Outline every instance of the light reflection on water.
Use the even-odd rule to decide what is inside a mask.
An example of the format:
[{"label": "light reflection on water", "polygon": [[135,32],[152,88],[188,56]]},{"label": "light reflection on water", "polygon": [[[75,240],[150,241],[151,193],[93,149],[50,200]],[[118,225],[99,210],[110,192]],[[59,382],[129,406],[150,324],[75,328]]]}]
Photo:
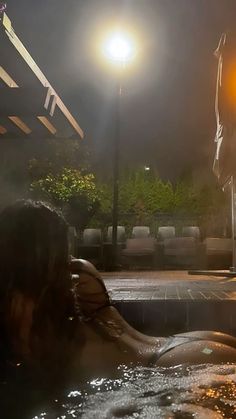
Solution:
[{"label": "light reflection on water", "polygon": [[85,419],[138,418],[153,419],[160,418],[171,419],[208,418],[212,419],[236,417],[236,364],[228,365],[205,365],[189,367],[159,368],[151,368],[137,367],[132,369],[123,366],[119,368],[120,377],[114,380],[102,378],[95,379],[80,388],[70,390],[67,395],[59,400],[56,407],[55,403],[47,409],[35,416],[34,419],[63,419],[80,418]]}]

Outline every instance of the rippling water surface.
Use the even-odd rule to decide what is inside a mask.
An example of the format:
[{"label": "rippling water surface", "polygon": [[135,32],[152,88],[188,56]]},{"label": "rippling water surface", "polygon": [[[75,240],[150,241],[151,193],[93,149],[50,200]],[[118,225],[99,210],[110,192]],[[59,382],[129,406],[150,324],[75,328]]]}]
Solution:
[{"label": "rippling water surface", "polygon": [[31,418],[61,419],[76,418],[90,419],[127,418],[163,418],[167,419],[176,418],[210,418],[214,419],[221,418],[236,418],[236,364],[218,365],[205,365],[190,367],[183,367],[179,366],[166,369],[137,367],[133,369],[121,366],[119,370],[119,378],[113,380],[104,378],[97,378],[88,383],[69,390],[66,395],[52,401],[46,407]]}]

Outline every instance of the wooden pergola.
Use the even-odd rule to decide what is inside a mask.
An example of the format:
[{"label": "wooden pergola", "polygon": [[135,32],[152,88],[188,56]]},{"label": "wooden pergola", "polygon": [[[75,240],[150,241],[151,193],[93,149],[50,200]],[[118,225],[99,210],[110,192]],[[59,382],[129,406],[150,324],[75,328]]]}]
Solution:
[{"label": "wooden pergola", "polygon": [[83,138],[84,134],[79,124],[72,115],[48,80],[18,37],[13,28],[11,22],[6,13],[3,13],[0,17],[0,126],[0,138],[16,138],[21,137],[48,138],[52,137],[57,138]]}]

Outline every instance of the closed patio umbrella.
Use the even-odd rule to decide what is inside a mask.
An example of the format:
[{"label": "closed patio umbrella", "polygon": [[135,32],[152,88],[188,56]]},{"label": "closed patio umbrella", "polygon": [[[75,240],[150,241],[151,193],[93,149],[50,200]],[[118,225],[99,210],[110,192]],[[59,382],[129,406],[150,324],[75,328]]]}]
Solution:
[{"label": "closed patio umbrella", "polygon": [[218,61],[215,102],[216,126],[215,144],[216,146],[213,166],[213,170],[219,182],[222,187],[230,186],[231,194],[232,237],[232,265],[228,272],[204,271],[189,271],[189,273],[202,274],[206,274],[222,276],[236,276],[236,252],[235,241],[236,237],[235,214],[236,214],[235,203],[236,155],[236,31],[231,31],[221,35],[217,48],[214,53]]},{"label": "closed patio umbrella", "polygon": [[217,48],[214,54],[218,60],[218,65],[216,89],[215,105],[216,121],[217,126],[215,139],[216,145],[216,149],[213,167],[213,170],[222,186],[230,185],[231,191],[231,205],[232,227],[232,266],[230,270],[235,272],[236,268],[235,235],[235,186],[236,164],[236,33],[231,31],[227,33],[222,34]]},{"label": "closed patio umbrella", "polygon": [[233,175],[234,177],[236,173],[236,33],[230,32],[222,34],[217,48],[215,54],[218,60],[218,65],[216,91],[215,106],[217,128],[215,137],[216,149],[213,167],[214,172],[218,178],[221,185],[225,185]]}]

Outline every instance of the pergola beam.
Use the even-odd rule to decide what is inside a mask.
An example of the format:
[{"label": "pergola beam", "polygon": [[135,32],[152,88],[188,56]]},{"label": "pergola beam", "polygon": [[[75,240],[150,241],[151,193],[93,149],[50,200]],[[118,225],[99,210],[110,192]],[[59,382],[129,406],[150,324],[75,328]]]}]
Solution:
[{"label": "pergola beam", "polygon": [[40,82],[43,87],[47,88],[50,95],[54,96],[52,106],[50,110],[50,115],[52,116],[54,112],[55,107],[57,106],[73,128],[79,135],[83,139],[84,135],[83,131],[77,122],[54,89],[49,82],[34,60],[15,33],[10,20],[4,12],[2,22],[5,32],[9,39],[12,44],[29,67]]},{"label": "pergola beam", "polygon": [[57,131],[57,130],[54,126],[47,118],[48,117],[43,116],[39,116],[37,117],[40,122],[46,127],[51,134],[55,135]]},{"label": "pergola beam", "polygon": [[7,130],[4,126],[0,125],[0,135],[6,134],[7,132]]},{"label": "pergola beam", "polygon": [[17,116],[9,116],[8,118],[22,131],[26,134],[31,134],[32,131],[22,119]]},{"label": "pergola beam", "polygon": [[0,79],[3,80],[3,81],[8,87],[13,88],[18,88],[19,86],[17,84],[10,75],[6,72],[2,66],[0,66]]}]

